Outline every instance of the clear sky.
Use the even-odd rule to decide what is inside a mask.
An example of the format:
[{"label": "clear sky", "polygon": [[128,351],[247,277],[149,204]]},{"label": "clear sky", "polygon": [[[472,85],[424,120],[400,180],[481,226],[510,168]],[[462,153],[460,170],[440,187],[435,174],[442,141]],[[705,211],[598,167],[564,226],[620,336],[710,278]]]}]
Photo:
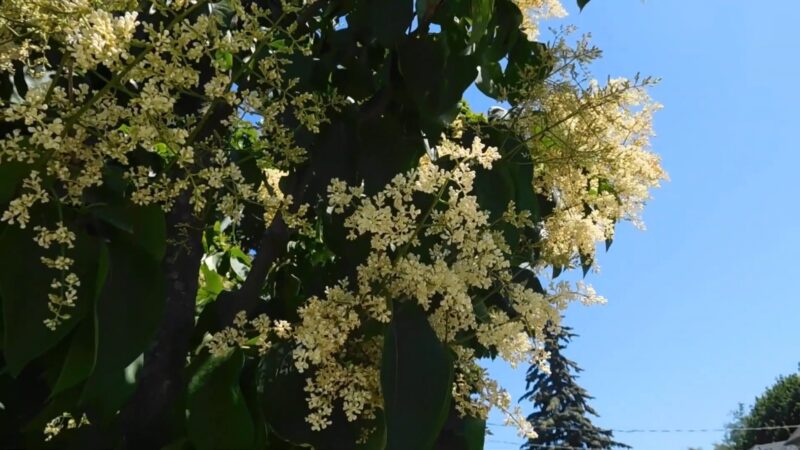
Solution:
[{"label": "clear sky", "polygon": [[[747,0],[593,0],[579,15],[572,0],[562,0],[572,13],[562,23],[576,24],[581,32],[592,32],[594,42],[604,50],[604,58],[594,66],[595,77],[631,76],[638,72],[664,78],[651,94],[666,107],[657,114],[655,147],[672,179],[656,192],[644,215],[648,230],[641,233],[629,225],[621,226],[611,251],[600,256],[601,272],[588,279],[610,301],[607,306],[571,307],[564,321],[580,335],[566,353],[586,370],[578,381],[596,398],[592,404],[602,416],[594,423],[614,429],[665,428],[718,428],[728,421],[738,402],[751,403],[778,375],[796,372],[800,358],[800,291],[798,287],[800,247],[800,154],[797,136],[800,129],[800,88],[794,85],[800,72],[800,41],[797,36],[800,2],[793,0],[751,1]],[[710,450],[723,433],[616,433],[616,437],[639,450],[686,450],[690,445]],[[512,450],[522,442],[509,428],[491,427],[495,435],[487,437],[486,450]],[[524,368],[515,371],[492,364],[492,370],[517,398],[523,393]],[[467,97],[478,111],[490,106],[475,95]]]}]

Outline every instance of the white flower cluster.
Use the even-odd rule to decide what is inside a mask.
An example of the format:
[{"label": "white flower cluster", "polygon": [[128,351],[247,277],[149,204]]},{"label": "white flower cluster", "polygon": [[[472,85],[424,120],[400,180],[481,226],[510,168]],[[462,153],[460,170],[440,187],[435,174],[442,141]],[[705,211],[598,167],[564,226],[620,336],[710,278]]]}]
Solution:
[{"label": "white flower cluster", "polygon": [[[127,0],[6,0],[0,6],[0,70],[11,70],[13,63],[24,63],[29,77],[43,80],[21,96],[0,104],[0,120],[16,128],[0,139],[0,164],[19,162],[33,165],[18,194],[0,214],[1,222],[25,228],[31,219],[30,209],[38,205],[85,209],[92,190],[107,184],[108,166],[121,168],[129,199],[140,205],[158,204],[168,211],[178,197],[187,193],[197,213],[217,212],[239,222],[246,202],[271,205],[274,199],[258,195],[262,186],[247,181],[229,154],[229,136],[241,128],[253,129],[252,152],[262,167],[290,167],[305,157],[294,138],[295,128],[282,119],[291,113],[309,132],[317,132],[330,107],[338,104],[334,93],[330,98],[301,92],[283,70],[289,54],[306,52],[309,43],[300,38],[276,46],[284,30],[277,26],[263,27],[263,23],[275,20],[269,11],[252,2],[236,0],[227,3],[237,27],[220,28],[215,11],[203,2],[152,1],[153,13],[165,17],[159,25],[139,21],[138,3]],[[74,280],[62,276],[57,310],[74,305]],[[203,133],[220,109],[228,116],[213,119],[224,127],[224,133]],[[30,59],[50,48],[63,54],[62,60]],[[49,261],[46,266],[64,273],[69,254]],[[191,98],[199,104],[188,113],[180,111],[179,102]],[[290,226],[301,226],[302,209],[286,216]],[[161,160],[158,164],[136,155],[140,151],[152,152]],[[93,89],[84,76],[89,73],[105,82]],[[297,11],[299,3],[287,1],[283,7],[287,15]],[[201,82],[201,71],[211,72],[209,80]],[[48,327],[62,320],[56,312]],[[263,116],[257,124],[245,118]],[[203,61],[214,61],[213,68],[204,67]],[[12,30],[29,30],[22,37]],[[291,197],[279,205],[285,210]],[[247,77],[248,89],[240,82]]]},{"label": "white flower cluster", "polygon": [[123,16],[116,17],[110,12],[102,10],[92,10],[89,14],[74,23],[74,28],[68,35],[66,40],[70,47],[76,66],[83,70],[91,70],[101,63],[112,68],[125,61],[131,56],[126,52],[138,24],[136,12],[126,12]]},{"label": "white flower cluster", "polygon": [[554,18],[562,18],[567,16],[567,12],[559,0],[515,0],[515,2],[524,14],[522,28],[525,32],[530,40],[536,40],[540,32],[539,25],[539,21]]},{"label": "white flower cluster", "polygon": [[[370,197],[365,196],[362,186],[351,186],[334,179],[329,187],[329,210],[337,213],[350,212],[344,221],[352,239],[369,238],[371,250],[367,259],[358,269],[356,285],[351,288],[345,282],[328,290],[324,299],[313,298],[299,311],[303,321],[295,328],[295,365],[302,371],[314,368],[306,389],[312,412],[308,419],[315,429],[326,428],[336,400],[343,401],[348,418],[371,417],[376,409],[381,407],[377,363],[381,358],[359,360],[373,362],[355,364],[350,355],[380,352],[380,339],[359,339],[358,329],[366,320],[389,323],[394,302],[415,302],[427,312],[430,324],[441,340],[452,348],[459,357],[456,363],[458,383],[453,388],[459,411],[485,417],[489,406],[501,407],[528,432],[529,425],[508,409],[503,396],[485,387],[493,384],[477,367],[475,353],[466,342],[473,337],[484,347],[494,349],[499,356],[512,364],[542,362],[546,356],[534,340],[548,323],[556,323],[565,299],[578,298],[574,293],[556,293],[553,298],[540,294],[521,284],[512,282],[512,251],[501,234],[495,230],[472,192],[477,166],[488,170],[500,157],[500,152],[476,139],[470,147],[463,147],[444,139],[439,147],[437,163],[424,155],[417,169],[396,176],[383,190]],[[498,307],[483,305],[490,295],[499,292],[505,296],[517,313],[513,319]],[[427,194],[431,204],[419,206],[413,200],[421,194]],[[485,307],[487,314],[481,316],[475,311]],[[530,223],[516,217],[521,224]],[[449,168],[442,169],[444,160]]]},{"label": "white flower cluster", "polygon": [[68,412],[65,412],[47,422],[44,429],[45,439],[46,443],[50,441],[58,435],[65,429],[69,430],[76,429],[82,426],[91,424],[90,423],[85,413],[77,421],[72,414]]},{"label": "white flower cluster", "polygon": [[48,308],[52,314],[52,317],[45,319],[44,323],[49,329],[54,330],[64,321],[71,317],[69,313],[65,312],[65,308],[75,308],[78,297],[78,289],[80,285],[80,281],[76,273],[71,271],[75,261],[65,255],[67,250],[73,248],[77,236],[62,223],[59,223],[53,231],[38,225],[34,229],[37,233],[35,240],[40,247],[48,249],[54,244],[59,244],[60,254],[54,258],[44,256],[40,259],[44,266],[58,272],[58,276],[53,279],[50,285],[52,291],[48,296]]},{"label": "white flower cluster", "polygon": [[659,157],[649,151],[653,113],[661,107],[649,98],[645,88],[651,81],[640,83],[625,79],[612,79],[604,87],[593,81],[586,90],[568,88],[552,89],[539,100],[545,113],[522,124],[536,130],[542,130],[532,148],[531,156],[534,162],[534,188],[556,202],[555,211],[545,219],[543,228],[542,257],[544,263],[565,266],[572,265],[580,254],[593,262],[596,244],[613,238],[616,223],[626,219],[641,227],[640,213],[650,196],[649,191],[667,177],[660,165]]},{"label": "white flower cluster", "polygon": [[268,316],[262,314],[251,320],[247,319],[245,311],[241,311],[235,316],[233,327],[228,327],[208,337],[204,344],[209,350],[212,355],[219,357],[226,355],[234,348],[256,348],[259,354],[264,355],[271,347],[275,339],[288,339],[292,331],[291,323],[281,320],[271,321]]}]

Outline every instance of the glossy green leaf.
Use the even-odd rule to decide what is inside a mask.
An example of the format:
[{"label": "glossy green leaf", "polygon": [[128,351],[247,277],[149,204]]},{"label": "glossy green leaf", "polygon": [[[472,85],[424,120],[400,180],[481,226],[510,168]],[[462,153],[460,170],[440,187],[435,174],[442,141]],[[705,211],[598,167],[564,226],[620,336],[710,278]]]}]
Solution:
[{"label": "glossy green leaf", "polygon": [[509,51],[520,37],[519,29],[523,21],[523,13],[515,3],[511,0],[495,0],[492,18],[485,37],[481,42],[478,50],[482,62],[492,61],[497,62],[507,56]]},{"label": "glossy green leaf", "polygon": [[583,274],[585,278],[593,266],[593,260],[585,255],[581,255],[580,258],[581,266]]},{"label": "glossy green leaf", "polygon": [[[97,353],[93,373],[88,380],[81,400],[87,402],[107,396],[109,391],[125,385],[121,383],[125,371],[148,347],[160,323],[164,306],[164,279],[160,259],[156,259],[148,248],[136,241],[129,234],[119,232],[108,242],[109,261],[106,281],[102,287],[94,312]],[[141,230],[140,236],[159,234],[154,230]],[[151,226],[158,227],[161,223],[154,221]]]},{"label": "glossy green leaf", "polygon": [[24,178],[30,171],[30,166],[22,163],[10,161],[4,161],[0,166],[0,206],[12,200],[18,187]]},{"label": "glossy green leaf", "polygon": [[0,98],[4,101],[8,101],[14,93],[14,85],[11,77],[8,73],[0,74]]},{"label": "glossy green leaf", "polygon": [[[276,448],[294,448],[311,445],[317,450],[383,450],[385,446],[385,427],[380,413],[376,420],[349,422],[340,408],[335,409],[331,418],[333,424],[322,431],[312,431],[306,419],[309,413],[304,389],[307,375],[298,373],[294,367],[290,347],[277,345],[259,362],[257,374],[257,388],[260,404],[265,418],[270,428],[270,441],[283,443]],[[376,429],[365,444],[356,444],[362,429]],[[273,448],[271,443],[268,448]]]},{"label": "glossy green leaf", "polygon": [[59,376],[52,389],[51,396],[56,395],[88,378],[94,365],[95,357],[95,346],[93,325],[93,321],[84,319],[75,331],[72,337],[67,355]]},{"label": "glossy green leaf", "polygon": [[466,450],[483,450],[486,433],[486,421],[472,417],[465,417],[463,420],[463,434]]},{"label": "glossy green leaf", "polygon": [[91,308],[93,282],[97,273],[98,242],[84,233],[78,232],[74,248],[69,250],[69,256],[75,260],[73,270],[82,282],[78,290],[78,299],[75,308],[69,308],[70,319],[66,320],[53,331],[44,326],[43,321],[53,315],[48,309],[48,296],[51,292],[50,284],[59,272],[42,267],[41,256],[55,257],[59,252],[55,247],[47,251],[36,245],[31,227],[22,230],[15,226],[7,226],[0,237],[0,294],[3,300],[4,340],[4,355],[9,372],[16,376],[27,363],[54,346],[67,336],[78,322]]},{"label": "glossy green leaf", "polygon": [[488,211],[493,220],[501,217],[508,207],[509,202],[516,199],[516,182],[507,164],[497,164],[493,170],[489,171],[484,170],[478,171],[475,182],[475,193],[482,207]]},{"label": "glossy green leaf", "polygon": [[439,33],[407,39],[399,49],[399,67],[404,79],[404,84],[421,116],[423,131],[430,136],[438,136],[442,131],[456,116],[460,110],[460,104],[464,91],[476,80],[478,60],[474,55],[451,52],[447,45],[447,41]]},{"label": "glossy green leaf", "polygon": [[429,36],[418,37],[405,41],[399,50],[399,68],[404,78],[406,87],[409,91],[417,104],[422,108],[433,109],[435,97],[438,93],[437,89],[442,81],[442,74],[445,69],[446,61],[445,48],[441,40],[436,36]]},{"label": "glossy green leaf", "polygon": [[418,20],[426,16],[428,12],[429,8],[432,4],[438,3],[438,0],[415,0],[415,9]]},{"label": "glossy green leaf", "polygon": [[142,206],[130,204],[108,205],[92,208],[92,214],[99,219],[126,233],[122,238],[132,240],[144,249],[155,259],[162,260],[166,251],[166,223],[163,210],[158,205]]},{"label": "glossy green leaf", "polygon": [[474,44],[478,42],[482,39],[486,32],[492,17],[492,13],[494,6],[494,0],[471,0],[470,2],[472,17],[472,27],[469,44]]},{"label": "glossy green leaf", "polygon": [[451,408],[447,421],[437,440],[436,449],[479,450],[483,450],[486,432],[486,424],[484,420],[468,416],[463,417],[453,408]]},{"label": "glossy green leaf", "polygon": [[177,158],[177,154],[168,144],[161,142],[154,144],[153,151],[161,157],[166,163],[171,163]]},{"label": "glossy green leaf", "polygon": [[380,44],[388,48],[394,47],[405,35],[406,30],[409,28],[414,18],[414,2],[407,0],[384,0],[379,2],[370,0],[361,0],[356,8],[365,10],[368,27]]},{"label": "glossy green leaf", "polygon": [[276,346],[259,362],[257,388],[264,415],[272,431],[284,441],[296,443],[311,443],[316,437],[305,420],[309,412],[305,401],[299,400],[305,398],[304,389],[306,379],[294,369],[290,348],[282,346]]},{"label": "glossy green leaf", "polygon": [[476,85],[481,92],[492,98],[498,98],[501,92],[500,88],[503,83],[503,71],[501,66],[498,62],[492,61],[488,61],[481,65],[478,77],[476,80]]},{"label": "glossy green leaf", "polygon": [[251,418],[253,424],[254,434],[252,450],[273,450],[268,447],[269,435],[268,426],[259,402],[258,387],[258,362],[245,359],[245,363],[239,378],[242,395]]},{"label": "glossy green leaf", "polygon": [[187,424],[188,438],[198,450],[229,449],[251,449],[255,441],[255,428],[239,384],[239,378],[243,367],[244,357],[240,351],[235,351],[225,357],[209,357],[192,377],[189,386],[187,406],[188,411]]},{"label": "glossy green leaf", "polygon": [[[535,77],[535,80],[543,81],[549,73],[552,63],[548,55],[548,50],[546,45],[542,43],[529,41],[522,30],[517,30],[518,36],[508,55],[508,62],[504,74],[504,84],[511,86],[518,85],[524,78],[528,82],[532,82],[531,76]],[[508,100],[513,105],[519,100],[517,95],[511,92]]]},{"label": "glossy green leaf", "polygon": [[224,71],[228,71],[232,69],[234,61],[232,53],[226,51],[218,50],[215,53],[215,63],[220,69]]},{"label": "glossy green leaf", "polygon": [[224,278],[216,272],[208,268],[204,263],[200,268],[203,277],[198,289],[198,300],[204,303],[216,299],[219,294],[224,291]]},{"label": "glossy green leaf", "polygon": [[432,448],[443,425],[450,407],[453,371],[453,358],[449,350],[441,343],[428,322],[425,312],[418,305],[400,304],[385,335],[381,375],[381,380],[387,429],[387,450],[404,450],[411,449],[428,450]]}]

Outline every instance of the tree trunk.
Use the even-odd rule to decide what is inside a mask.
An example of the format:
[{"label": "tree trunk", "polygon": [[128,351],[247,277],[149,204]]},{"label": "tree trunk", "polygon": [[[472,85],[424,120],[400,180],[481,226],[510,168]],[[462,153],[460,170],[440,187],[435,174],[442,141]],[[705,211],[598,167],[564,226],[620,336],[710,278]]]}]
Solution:
[{"label": "tree trunk", "polygon": [[194,215],[187,192],[179,198],[173,209],[167,216],[167,253],[162,267],[166,276],[166,304],[163,318],[152,347],[144,354],[144,364],[134,396],[121,413],[122,417],[123,449],[156,449],[164,446],[170,437],[169,422],[176,402],[180,400],[186,382],[184,371],[194,324],[199,267],[203,256],[202,239],[202,221]]}]

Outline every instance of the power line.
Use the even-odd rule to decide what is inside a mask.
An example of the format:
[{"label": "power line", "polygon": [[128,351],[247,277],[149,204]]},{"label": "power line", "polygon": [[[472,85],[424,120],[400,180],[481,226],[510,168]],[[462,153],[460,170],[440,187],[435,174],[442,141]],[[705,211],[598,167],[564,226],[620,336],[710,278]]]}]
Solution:
[{"label": "power line", "polygon": [[[552,445],[536,444],[530,444],[531,448],[541,449],[564,450],[607,450],[600,448],[575,447],[569,446]],[[487,440],[486,443],[491,444],[512,445],[518,449],[522,444],[516,442],[500,440]]]},{"label": "power line", "polygon": [[[795,425],[768,426],[764,427],[740,427],[718,428],[677,429],[611,429],[607,430],[616,433],[693,433],[714,432],[737,431],[760,431],[784,429],[795,429],[800,427],[800,423]],[[487,422],[488,426],[513,427],[513,425]],[[560,428],[558,429],[573,431],[580,431],[580,428]],[[546,428],[537,428],[540,429],[548,429]]]}]

